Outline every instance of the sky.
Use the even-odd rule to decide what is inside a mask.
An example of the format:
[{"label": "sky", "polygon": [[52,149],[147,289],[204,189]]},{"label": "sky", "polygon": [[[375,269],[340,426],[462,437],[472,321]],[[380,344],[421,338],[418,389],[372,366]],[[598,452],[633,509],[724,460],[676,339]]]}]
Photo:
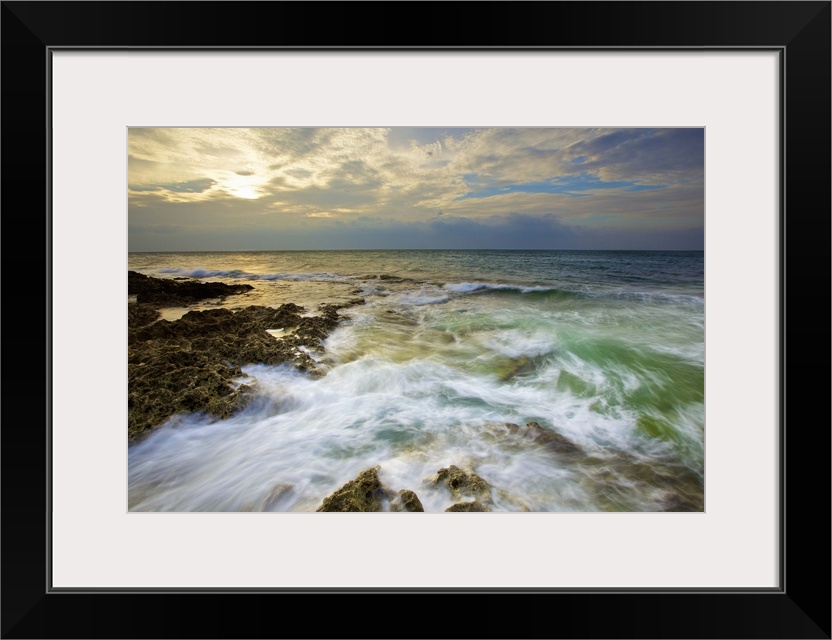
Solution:
[{"label": "sky", "polygon": [[704,128],[393,128],[129,128],[128,133],[128,245],[130,251],[200,251],[359,249],[621,249],[700,250],[704,249]]}]

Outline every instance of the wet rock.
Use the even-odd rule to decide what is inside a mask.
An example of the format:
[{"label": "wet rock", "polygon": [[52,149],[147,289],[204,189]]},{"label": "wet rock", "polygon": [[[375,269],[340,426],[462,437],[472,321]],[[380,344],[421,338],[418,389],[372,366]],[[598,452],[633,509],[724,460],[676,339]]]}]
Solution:
[{"label": "wet rock", "polygon": [[537,359],[526,356],[509,359],[499,369],[498,375],[501,382],[507,382],[513,379],[534,371],[537,366]]},{"label": "wet rock", "polygon": [[[329,309],[338,310],[358,305],[362,305],[366,303],[366,300],[362,297],[355,297],[346,302],[338,304],[324,303],[319,304],[318,309],[323,310]],[[359,294],[362,289],[357,289],[351,292],[354,294]]]},{"label": "wet rock", "polygon": [[597,499],[604,511],[704,511],[704,482],[701,476],[685,466],[658,459],[644,460],[623,452],[603,458],[592,456],[580,461],[581,482]]},{"label": "wet rock", "polygon": [[313,317],[305,317],[301,318],[294,333],[291,338],[294,344],[307,346],[317,351],[323,351],[322,342],[338,324],[340,320],[336,307],[332,305],[325,305],[321,307],[321,315]]},{"label": "wet rock", "polygon": [[444,486],[448,488],[452,497],[456,498],[466,495],[472,495],[484,500],[490,501],[490,484],[473,471],[465,471],[454,465],[451,465],[447,468],[443,468],[438,471],[435,477],[431,479],[431,484],[435,486]]},{"label": "wet rock", "polygon": [[151,305],[135,303],[130,303],[128,306],[128,328],[138,328],[152,323],[159,319],[160,315],[159,311]]},{"label": "wet rock", "polygon": [[241,512],[258,512],[269,511],[278,504],[281,500],[289,495],[295,490],[293,484],[281,483],[275,485],[267,495],[256,502],[250,501],[243,504],[238,510]]},{"label": "wet rock", "polygon": [[186,352],[172,348],[168,354],[161,348],[142,363],[128,363],[128,439],[132,441],[146,434],[175,414],[188,413],[203,413],[219,418],[226,418],[246,404],[253,396],[253,388],[247,384],[234,389],[233,381],[245,374],[237,367],[214,362],[202,354]]},{"label": "wet rock", "polygon": [[499,423],[490,425],[488,430],[498,437],[509,438],[518,442],[532,442],[544,446],[552,451],[560,454],[581,455],[585,452],[576,444],[564,436],[550,429],[545,428],[535,421],[529,421],[524,427],[514,423]]},{"label": "wet rock", "polygon": [[[288,304],[276,309],[261,307],[249,307],[236,313],[223,309],[189,312],[176,321],[170,322],[162,320],[129,332],[128,341],[131,348],[138,353],[130,355],[131,361],[142,358],[145,351],[161,347],[175,345],[184,350],[204,353],[214,359],[234,365],[256,363],[271,364],[292,363],[305,370],[316,367],[314,360],[300,349],[301,345],[314,350],[322,349],[322,342],[339,320],[338,315],[315,324],[316,318],[301,318]],[[311,324],[318,328],[315,332],[297,330],[284,338],[276,338],[267,333],[267,329],[289,327],[294,325],[307,326]]]},{"label": "wet rock", "polygon": [[546,429],[536,422],[526,422],[527,433],[531,434],[537,442],[543,444],[559,453],[574,454],[584,453],[580,447],[564,436],[552,430]]},{"label": "wet rock", "polygon": [[271,490],[265,497],[256,501],[250,500],[244,503],[237,511],[270,511],[282,500],[290,495],[295,489],[294,485],[284,483],[280,483],[273,486]]},{"label": "wet rock", "polygon": [[488,512],[491,510],[477,501],[470,502],[465,502],[457,503],[445,509],[445,512]]},{"label": "wet rock", "polygon": [[423,506],[416,493],[410,490],[401,490],[391,504],[391,510],[394,511],[417,512],[424,512]]},{"label": "wet rock", "polygon": [[695,504],[694,500],[689,499],[677,494],[669,494],[661,501],[659,511],[666,512],[696,512],[703,511],[702,506]]},{"label": "wet rock", "polygon": [[171,321],[162,320],[140,328],[130,334],[130,339],[135,342],[156,339],[183,338],[194,339],[206,337],[210,338],[220,335],[245,338],[263,333],[267,329],[299,325],[303,319],[300,315],[304,309],[293,304],[285,304],[275,309],[266,307],[250,306],[235,313],[225,308],[200,311],[190,311],[177,320]]},{"label": "wet rock", "polygon": [[201,300],[216,298],[223,298],[229,295],[238,294],[253,290],[253,286],[246,284],[232,285],[216,282],[202,282],[191,280],[183,281],[161,278],[155,278],[133,271],[128,271],[128,295],[136,295],[137,303],[144,304],[150,304],[158,307],[167,306],[185,306]]},{"label": "wet rock", "polygon": [[[322,351],[324,340],[340,321],[336,305],[323,306],[319,317],[303,317],[304,308],[291,303],[276,308],[249,306],[234,312],[224,308],[188,312],[176,321],[160,320],[153,304],[128,303],[128,438],[132,443],[176,414],[197,412],[225,419],[249,402],[255,393],[253,387],[246,385],[235,388],[236,381],[245,376],[239,367],[249,364],[289,364],[314,376],[322,375],[315,361],[307,351]],[[266,331],[278,328],[295,329],[285,336],[274,337]],[[131,271],[133,281],[144,282],[148,277]]]},{"label": "wet rock", "polygon": [[294,486],[290,484],[276,484],[264,500],[262,511],[268,511],[276,505],[284,498],[293,492]]},{"label": "wet rock", "polygon": [[324,499],[322,505],[315,511],[320,512],[378,512],[383,510],[384,501],[390,497],[390,492],[382,484],[378,476],[379,465],[361,472],[355,479],[348,482],[331,495]]}]

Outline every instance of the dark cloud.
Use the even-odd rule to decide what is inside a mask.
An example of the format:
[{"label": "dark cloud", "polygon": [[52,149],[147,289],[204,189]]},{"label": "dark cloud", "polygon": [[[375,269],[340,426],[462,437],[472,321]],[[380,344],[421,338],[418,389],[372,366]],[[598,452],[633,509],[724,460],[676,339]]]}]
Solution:
[{"label": "dark cloud", "polygon": [[495,216],[481,220],[459,217],[445,216],[431,220],[426,225],[427,239],[435,243],[440,248],[469,249],[536,249],[563,248],[574,244],[575,236],[574,231],[561,223],[553,215],[539,216],[532,216],[517,214],[510,214],[506,216]]},{"label": "dark cloud", "polygon": [[302,218],[290,226],[277,229],[268,226],[264,218],[245,217],[221,230],[205,227],[192,227],[187,233],[169,234],[162,237],[149,226],[131,225],[129,237],[131,251],[158,250],[186,250],[395,249],[654,249],[701,250],[704,246],[704,233],[701,227],[678,230],[592,229],[577,229],[565,226],[554,216],[533,216],[514,214],[506,216],[495,216],[480,220],[445,216],[422,222],[404,222],[389,219],[363,216],[350,222],[324,218]]},{"label": "dark cloud", "polygon": [[703,175],[704,167],[704,128],[675,128],[671,129],[637,129],[618,130],[573,144],[569,149],[569,161],[583,159],[579,166],[581,171],[600,170],[619,176],[628,176],[630,180],[649,179],[653,176],[674,176],[687,179]]},{"label": "dark cloud", "polygon": [[149,233],[161,233],[166,235],[173,233],[177,233],[183,229],[180,226],[175,224],[156,224],[147,226],[144,230]]},{"label": "dark cloud", "polygon": [[671,251],[704,250],[704,230],[701,226],[681,229],[634,229],[630,228],[614,229],[597,229],[582,231],[575,236],[579,244],[576,248],[588,248],[602,250],[664,250]]},{"label": "dark cloud", "polygon": [[207,178],[174,183],[170,184],[150,185],[146,185],[143,187],[135,190],[144,190],[146,191],[162,189],[178,193],[201,193],[209,189],[214,185],[217,184],[215,180]]},{"label": "dark cloud", "polygon": [[380,182],[374,181],[360,183],[342,179],[331,180],[326,186],[311,186],[301,190],[286,191],[280,194],[280,200],[287,203],[322,208],[339,208],[352,209],[359,206],[373,204],[377,201]]},{"label": "dark cloud", "polygon": [[311,171],[301,168],[294,168],[296,169],[285,170],[285,174],[298,179],[305,179],[310,177],[313,175]]},{"label": "dark cloud", "polygon": [[255,172],[247,170],[243,170],[239,171],[235,171],[236,174],[242,176],[251,176],[255,175]]}]

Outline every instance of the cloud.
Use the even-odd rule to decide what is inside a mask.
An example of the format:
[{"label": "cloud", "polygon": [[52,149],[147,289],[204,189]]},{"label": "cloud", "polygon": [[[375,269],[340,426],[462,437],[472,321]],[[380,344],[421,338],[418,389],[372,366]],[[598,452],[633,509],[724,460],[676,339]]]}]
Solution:
[{"label": "cloud", "polygon": [[145,251],[150,244],[158,250],[232,250],[239,249],[262,250],[359,249],[675,249],[703,249],[704,235],[702,228],[686,228],[675,230],[653,230],[573,228],[563,224],[554,216],[529,216],[514,214],[478,220],[463,218],[435,218],[429,221],[411,222],[371,217],[363,217],[350,223],[330,217],[307,217],[293,221],[292,225],[276,229],[263,224],[239,224],[220,230],[210,227],[204,227],[162,239],[149,227],[139,225],[131,226],[129,237],[131,251]]},{"label": "cloud", "polygon": [[145,231],[150,233],[159,234],[173,234],[178,232],[182,230],[181,226],[175,225],[171,225],[162,224],[158,225],[152,225],[145,227]]},{"label": "cloud", "polygon": [[678,128],[674,129],[627,129],[608,132],[593,138],[580,141],[572,145],[569,150],[572,159],[581,158],[580,169],[585,170],[595,170],[601,179],[610,180],[628,178],[638,182],[650,184],[660,181],[674,181],[702,177],[704,170],[704,128]]},{"label": "cloud", "polygon": [[164,189],[178,193],[200,193],[209,189],[217,183],[216,181],[208,178],[202,179],[181,182],[173,184],[163,185],[159,185]]},{"label": "cloud", "polygon": [[130,190],[138,192],[157,191],[164,190],[176,193],[203,193],[218,183],[210,178],[199,179],[169,184],[145,185],[137,185],[129,186]]},{"label": "cloud", "polygon": [[[701,228],[704,223],[704,129],[432,128],[324,128],[200,129],[129,129],[129,221],[177,223],[187,233],[240,238],[234,230],[258,229],[261,234],[300,232],[299,222],[316,223],[307,233],[324,233],[323,222],[338,223],[343,233],[353,228],[394,243],[394,232],[415,234],[411,240],[445,243],[431,223],[441,219],[446,236],[463,245],[466,220],[485,226],[470,229],[496,243],[500,238],[491,233],[503,220],[503,232],[533,242],[520,228],[532,229],[531,217],[550,222],[539,230],[549,239],[557,221],[561,241],[570,233],[596,230],[598,242],[604,230],[676,231]],[[520,226],[514,215],[528,221]]]},{"label": "cloud", "polygon": [[562,194],[572,197],[586,196],[587,194],[581,192],[620,188],[624,188],[628,191],[653,190],[667,187],[667,185],[640,185],[630,181],[605,181],[589,173],[584,173],[577,175],[563,176],[542,182],[528,182],[519,184],[503,185],[493,185],[480,188],[457,198],[457,200],[468,199],[485,198],[512,192]]}]

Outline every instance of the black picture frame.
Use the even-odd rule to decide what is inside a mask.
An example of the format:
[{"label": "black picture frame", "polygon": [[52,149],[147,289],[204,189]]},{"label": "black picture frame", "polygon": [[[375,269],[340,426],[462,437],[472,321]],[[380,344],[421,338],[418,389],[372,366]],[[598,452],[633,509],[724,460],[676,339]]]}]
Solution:
[{"label": "black picture frame", "polygon": [[[2,281],[5,297],[2,455],[1,628],[2,638],[299,637],[370,637],[775,638],[830,638],[830,447],[829,376],[814,373],[828,370],[830,305],[830,2],[741,2],[328,3],[304,2],[2,2],[2,11]],[[50,475],[49,443],[50,409],[49,347],[50,166],[48,93],[51,50],[70,47],[91,49],[158,48],[209,49],[218,48],[464,48],[469,50],[543,48],[777,50],[781,60],[781,190],[780,257],[781,583],[774,590],[638,590],[526,591],[352,590],[264,591],[54,591],[49,579]],[[398,25],[380,32],[375,25],[378,16]],[[298,614],[302,606],[318,612],[310,619]]]}]

